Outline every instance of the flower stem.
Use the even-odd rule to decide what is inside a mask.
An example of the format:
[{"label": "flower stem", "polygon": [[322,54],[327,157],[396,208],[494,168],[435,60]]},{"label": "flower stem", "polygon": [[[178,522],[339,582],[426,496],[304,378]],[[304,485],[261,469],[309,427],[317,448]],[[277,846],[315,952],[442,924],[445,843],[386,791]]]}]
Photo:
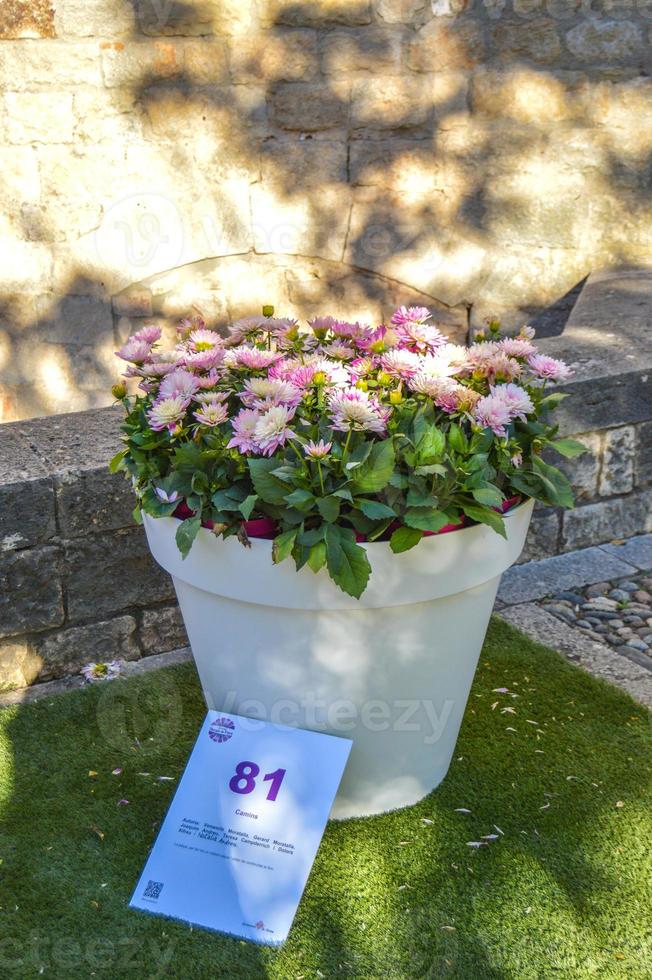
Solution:
[{"label": "flower stem", "polygon": [[325,496],[325,490],[322,471],[321,461],[318,459],[316,460],[317,464],[318,472],[322,496]]},{"label": "flower stem", "polygon": [[349,428],[343,451],[342,458],[342,469],[344,470],[346,460],[348,453],[350,443],[352,436],[353,429]]}]

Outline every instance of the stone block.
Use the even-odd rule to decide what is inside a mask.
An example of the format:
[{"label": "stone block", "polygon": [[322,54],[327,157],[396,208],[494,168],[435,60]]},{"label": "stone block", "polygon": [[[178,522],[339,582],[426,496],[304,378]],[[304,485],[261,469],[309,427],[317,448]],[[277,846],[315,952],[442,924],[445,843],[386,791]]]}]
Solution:
[{"label": "stone block", "polygon": [[50,540],[56,534],[53,487],[45,466],[26,441],[20,438],[12,425],[4,425],[0,431],[0,552],[32,547]]},{"label": "stone block", "polygon": [[561,518],[559,512],[554,510],[541,508],[536,505],[523,552],[519,559],[519,563],[537,560],[552,556],[557,553],[559,536],[561,524]]},{"label": "stone block", "polygon": [[307,3],[299,3],[295,0],[266,0],[262,11],[263,23],[267,26],[277,25],[304,26],[323,26],[338,24],[355,26],[370,23],[372,19],[371,0],[313,0]]},{"label": "stone block", "polygon": [[636,469],[636,485],[639,487],[647,487],[652,486],[652,421],[647,421],[637,428],[637,449],[635,469]]},{"label": "stone block", "polygon": [[43,242],[23,242],[14,238],[1,236],[0,241],[0,255],[2,255],[2,266],[0,270],[0,281],[5,295],[23,291],[28,294],[36,287],[42,290],[52,288],[52,250]]},{"label": "stone block", "polygon": [[36,639],[35,645],[41,665],[38,680],[43,682],[75,674],[87,663],[117,660],[133,661],[140,659],[140,650],[137,640],[135,619],[130,616],[122,616],[110,620],[62,630]]},{"label": "stone block", "polygon": [[75,89],[73,100],[73,105],[75,116],[75,145],[93,145],[105,142],[117,147],[125,143],[134,143],[143,140],[143,112],[136,93],[126,89],[111,89],[82,86]]},{"label": "stone block", "polygon": [[8,213],[16,209],[18,205],[35,204],[40,202],[41,188],[37,156],[32,146],[2,146],[0,150],[0,171],[2,175],[2,181],[0,185],[0,204]]},{"label": "stone block", "polygon": [[183,44],[172,39],[164,41],[133,42],[105,42],[101,45],[102,51],[102,67],[105,84],[110,88],[121,86],[139,87],[159,81],[171,79],[181,74],[183,67]]},{"label": "stone block", "polygon": [[0,62],[0,87],[4,92],[17,91],[51,90],[53,86],[63,89],[83,84],[97,86],[102,85],[99,44],[83,41],[67,44],[59,40],[25,40],[4,43],[2,47],[3,58]]},{"label": "stone block", "polygon": [[625,62],[640,55],[644,51],[645,43],[641,29],[636,23],[611,20],[600,20],[592,18],[582,21],[566,33],[566,43],[571,53],[581,61],[589,62],[593,65],[602,63]]},{"label": "stone block", "polygon": [[633,565],[638,569],[646,571],[652,570],[652,534],[647,534],[630,538],[622,544],[608,544],[602,546],[603,550],[616,557]]},{"label": "stone block", "polygon": [[[487,68],[474,73],[471,85],[471,107],[474,112],[493,119],[511,119],[519,123],[528,123],[539,125],[552,123],[572,118],[574,110],[568,99],[566,88],[561,80],[551,75],[523,68],[502,72]],[[502,139],[507,134],[501,133]]]},{"label": "stone block", "polygon": [[643,491],[626,496],[602,501],[577,508],[564,514],[562,538],[563,547],[566,551],[606,542],[652,531],[652,491]]},{"label": "stone block", "polygon": [[535,600],[560,591],[578,588],[585,585],[616,578],[622,578],[636,573],[633,566],[608,554],[598,547],[589,547],[569,555],[558,555],[538,561],[513,566],[504,573],[497,597],[508,605]]},{"label": "stone block", "polygon": [[612,496],[616,494],[627,493],[633,489],[634,475],[635,447],[635,433],[633,427],[623,427],[609,430],[605,433],[604,442],[603,461],[599,484],[599,492],[601,496]]},{"label": "stone block", "polygon": [[141,284],[134,284],[112,298],[112,308],[114,313],[121,317],[150,317],[153,313],[151,289]]},{"label": "stone block", "polygon": [[429,5],[428,0],[376,0],[374,5],[376,13],[382,21],[393,24],[400,23],[405,23],[412,24],[419,15],[426,12]]},{"label": "stone block", "polygon": [[57,0],[57,20],[59,34],[70,37],[94,37],[103,38],[117,37],[132,34],[136,25],[133,0]]},{"label": "stone block", "polygon": [[95,617],[103,617],[135,607],[141,607],[164,601],[173,601],[174,591],[170,577],[155,563],[149,552],[143,529],[138,527],[80,538],[64,544],[63,581],[67,597],[69,619],[74,622]]},{"label": "stone block", "polygon": [[104,467],[121,447],[120,429],[123,413],[121,405],[94,411],[63,414],[16,423],[12,428],[32,447],[49,472],[63,478],[69,473],[91,471]]},{"label": "stone block", "polygon": [[572,459],[568,459],[552,451],[546,454],[546,460],[561,470],[567,477],[572,485],[576,503],[580,503],[595,499],[598,495],[598,485],[602,456],[602,445],[600,432],[591,432],[574,436],[586,446],[587,452]]},{"label": "stone block", "polygon": [[53,144],[72,142],[74,128],[73,97],[71,92],[8,92],[5,96],[6,118],[6,129],[9,142],[13,144],[48,143]]},{"label": "stone block", "polygon": [[268,32],[235,37],[231,39],[229,46],[230,69],[233,80],[238,84],[266,82],[273,83],[284,81],[305,81],[314,77],[318,70],[317,47],[317,35],[315,31],[307,29],[297,29],[275,34]]},{"label": "stone block", "polygon": [[[647,370],[629,373],[618,376],[601,377],[596,374],[596,381],[586,380],[564,385],[561,389],[570,396],[564,400],[556,411],[555,416],[563,435],[572,434],[587,426],[597,430],[614,426],[644,422],[652,418],[652,378]],[[539,347],[545,346],[548,352],[555,350],[555,346],[543,340]],[[644,356],[644,349],[642,345],[638,349],[639,359]],[[561,350],[553,356],[565,357]]]},{"label": "stone block", "polygon": [[308,132],[331,129],[347,126],[349,111],[348,86],[323,84],[301,83],[282,83],[271,93],[271,108],[273,119],[281,129]]},{"label": "stone block", "polygon": [[543,65],[552,65],[559,57],[562,50],[556,23],[547,17],[526,22],[520,21],[501,20],[492,28],[492,48],[497,59],[511,66],[516,59],[524,59]]},{"label": "stone block", "polygon": [[59,573],[59,551],[55,548],[47,546],[38,548],[6,553],[0,557],[0,637],[42,630],[63,624],[64,615],[61,583]]},{"label": "stone block", "polygon": [[320,41],[322,69],[326,75],[345,72],[370,71],[375,75],[393,71],[399,72],[401,59],[402,37],[399,28],[366,27],[356,30],[336,30],[325,34]]},{"label": "stone block", "polygon": [[106,465],[99,469],[79,472],[72,471],[55,477],[55,486],[61,536],[68,538],[84,536],[94,532],[133,526],[133,512],[136,502],[130,487],[121,474],[110,474]]},{"label": "stone block", "polygon": [[472,68],[483,61],[485,50],[485,43],[481,25],[473,21],[465,22],[433,20],[420,29],[408,47],[407,61],[410,68],[415,71],[428,72]]},{"label": "stone block", "polygon": [[164,653],[188,645],[188,638],[179,608],[175,605],[144,611],[140,631],[140,641],[142,645],[144,655]]},{"label": "stone block", "polygon": [[29,38],[50,38],[55,36],[55,9],[54,0],[3,0],[0,16],[0,39]]},{"label": "stone block", "polygon": [[29,639],[21,639],[0,641],[0,691],[7,691],[21,688],[32,684],[38,679],[42,665],[42,661],[33,644]]},{"label": "stone block", "polygon": [[432,97],[431,86],[425,84],[422,78],[403,76],[388,76],[354,81],[352,91],[352,126],[357,127],[366,127],[370,129],[388,129],[414,127],[425,124],[432,114]]},{"label": "stone block", "polygon": [[338,260],[341,256],[346,240],[351,192],[345,184],[336,184],[321,187],[318,195],[300,195],[288,198],[288,191],[276,182],[267,182],[251,188],[251,210],[255,249],[259,253],[319,255],[327,259]]},{"label": "stone block", "polygon": [[213,38],[207,38],[196,41],[186,41],[183,46],[183,76],[186,84],[203,86],[218,85],[227,82],[229,77],[227,48],[224,41]]},{"label": "stone block", "polygon": [[137,23],[143,34],[156,37],[168,35],[179,36],[202,36],[214,34],[219,28],[220,12],[220,0],[203,0],[199,3],[189,3],[184,0],[166,0],[162,3],[155,0],[133,0]]},{"label": "stone block", "polygon": [[286,189],[287,193],[295,193],[309,188],[314,189],[335,183],[345,184],[347,180],[347,145],[344,141],[308,140],[287,139],[283,140],[271,139],[264,142],[261,149],[261,173],[263,182],[268,182],[277,187]]},{"label": "stone block", "polygon": [[95,297],[67,295],[62,297],[52,310],[44,310],[44,315],[33,324],[30,330],[30,340],[32,344],[37,341],[75,345],[94,345],[106,340],[113,342],[113,324],[110,304],[98,301]]}]

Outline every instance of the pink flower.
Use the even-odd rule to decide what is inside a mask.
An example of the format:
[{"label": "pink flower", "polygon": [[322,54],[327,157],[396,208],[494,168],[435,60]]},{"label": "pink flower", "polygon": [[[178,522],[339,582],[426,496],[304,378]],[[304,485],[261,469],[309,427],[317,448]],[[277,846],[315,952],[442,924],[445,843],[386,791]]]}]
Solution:
[{"label": "pink flower", "polygon": [[154,491],[158,498],[164,503],[173,503],[179,500],[179,494],[177,490],[173,491],[169,494],[162,488],[158,487],[154,487]]},{"label": "pink flower", "polygon": [[446,343],[446,338],[436,326],[428,324],[408,322],[397,328],[398,335],[400,339],[401,344],[412,350],[433,352]]},{"label": "pink flower", "polygon": [[325,316],[321,317],[314,317],[308,320],[309,325],[315,334],[321,337],[325,337],[327,333],[331,330],[335,322],[334,318],[331,316]]},{"label": "pink flower", "polygon": [[379,354],[398,346],[400,338],[396,330],[381,325],[374,330],[370,331],[363,336],[357,339],[356,343],[357,347],[369,353],[374,353]]},{"label": "pink flower", "polygon": [[353,388],[345,391],[339,391],[332,395],[329,401],[329,408],[331,415],[331,428],[340,431],[366,431],[375,432],[380,434],[384,433],[390,412],[382,407],[365,392]]},{"label": "pink flower", "polygon": [[511,413],[507,404],[495,395],[491,394],[483,397],[479,399],[475,407],[475,421],[483,428],[490,428],[497,436],[502,437],[506,436],[505,426],[509,424],[511,420]]},{"label": "pink flower", "polygon": [[181,396],[184,398],[190,398],[200,387],[198,380],[193,374],[181,368],[179,368],[166,375],[160,385],[158,394],[160,398],[169,398],[175,396]]},{"label": "pink flower", "polygon": [[81,668],[81,673],[87,682],[92,683],[105,680],[111,680],[118,676],[122,673],[124,662],[120,660],[115,660],[107,662],[92,662]]},{"label": "pink flower", "polygon": [[567,364],[560,360],[543,354],[536,354],[528,359],[528,364],[530,368],[536,376],[542,379],[557,382],[566,380],[571,377],[573,373]]},{"label": "pink flower", "polygon": [[189,404],[190,399],[186,398],[179,394],[157,400],[147,414],[150,426],[155,431],[160,431],[166,428],[170,431],[174,430],[183,416]]},{"label": "pink flower", "polygon": [[206,375],[198,375],[196,379],[198,383],[199,389],[205,390],[213,388],[218,384],[223,374],[215,369],[211,369]]},{"label": "pink flower", "polygon": [[151,349],[152,345],[146,340],[138,339],[134,336],[129,339],[115,354],[120,358],[131,363],[141,364],[151,357],[152,351]]},{"label": "pink flower", "polygon": [[521,452],[516,452],[511,458],[511,462],[513,466],[517,468],[521,466],[523,461],[523,457]]},{"label": "pink flower", "polygon": [[347,361],[355,357],[355,352],[351,346],[344,341],[335,340],[328,344],[323,346],[322,350],[325,355],[339,361]]},{"label": "pink flower", "polygon": [[270,378],[252,378],[245,381],[243,390],[240,394],[240,398],[247,407],[261,408],[264,401],[266,407],[283,404],[296,406],[301,399],[302,393],[294,384],[280,379]]},{"label": "pink flower", "polygon": [[335,321],[331,327],[331,331],[337,338],[350,339],[354,339],[362,337],[366,335],[370,332],[370,328],[358,322]]},{"label": "pink flower", "polygon": [[130,339],[144,342],[151,346],[161,338],[162,331],[159,326],[151,325],[142,328],[133,335]]},{"label": "pink flower", "polygon": [[506,354],[513,357],[517,357],[528,358],[536,354],[536,348],[528,339],[518,337],[508,337],[501,340],[498,345],[501,350]]},{"label": "pink flower", "polygon": [[239,344],[245,339],[250,337],[254,337],[261,332],[267,322],[265,317],[261,315],[255,316],[244,317],[234,322],[229,328],[229,335],[225,342],[227,345],[232,346]]},{"label": "pink flower", "polygon": [[252,370],[261,370],[269,367],[276,361],[282,358],[282,354],[278,352],[265,350],[261,350],[251,347],[237,347],[228,351],[225,356],[224,363],[229,367],[243,367]]},{"label": "pink flower", "polygon": [[349,364],[347,366],[351,379],[354,382],[371,374],[375,369],[377,365],[377,360],[369,356],[357,358]]},{"label": "pink flower", "polygon": [[203,405],[216,404],[220,404],[224,402],[228,399],[229,395],[227,392],[209,391],[202,391],[195,394],[194,399],[197,402]]},{"label": "pink flower", "polygon": [[508,383],[491,388],[491,395],[505,403],[509,410],[512,418],[519,418],[525,420],[527,414],[534,412],[534,406],[530,397],[526,390],[516,384]]},{"label": "pink flower", "polygon": [[258,449],[263,455],[270,456],[289,439],[297,438],[295,434],[288,426],[295,413],[295,409],[287,406],[273,406],[261,415],[255,427],[254,436]]},{"label": "pink flower", "polygon": [[242,409],[232,421],[232,427],[234,435],[227,445],[227,448],[235,448],[243,453],[256,451],[257,447],[254,435],[256,426],[261,416],[259,412],[254,410]]},{"label": "pink flower", "polygon": [[186,367],[194,371],[209,370],[216,368],[223,362],[225,354],[223,348],[213,348],[194,352],[190,352],[183,355],[182,360]]},{"label": "pink flower", "polygon": [[326,442],[322,439],[317,442],[313,441],[308,442],[303,446],[303,450],[306,456],[315,460],[320,460],[326,457],[332,449],[332,442]]},{"label": "pink flower", "polygon": [[223,338],[217,332],[207,329],[196,329],[191,332],[187,342],[190,349],[195,352],[209,351],[223,346]]},{"label": "pink flower", "polygon": [[197,421],[210,427],[216,426],[226,421],[229,412],[226,405],[215,402],[210,402],[201,409],[193,413],[194,417]]},{"label": "pink flower", "polygon": [[402,326],[408,323],[423,323],[431,317],[431,313],[427,308],[421,307],[408,307],[402,306],[395,311],[391,319],[391,323],[398,326]]},{"label": "pink flower", "polygon": [[393,349],[382,355],[380,361],[381,366],[384,371],[391,376],[399,379],[406,380],[414,376],[420,368],[422,363],[422,358],[417,354],[408,350]]}]

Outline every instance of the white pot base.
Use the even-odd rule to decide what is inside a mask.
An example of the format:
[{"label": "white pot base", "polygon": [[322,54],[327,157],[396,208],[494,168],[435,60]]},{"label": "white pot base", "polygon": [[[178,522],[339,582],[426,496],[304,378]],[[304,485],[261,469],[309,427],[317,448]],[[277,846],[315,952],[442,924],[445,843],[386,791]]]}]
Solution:
[{"label": "white pot base", "polygon": [[448,770],[502,571],[516,560],[524,542],[533,504],[526,502],[507,516],[507,541],[482,525],[423,540],[414,550],[395,557],[386,544],[367,545],[373,585],[358,602],[340,593],[323,571],[315,576],[306,568],[297,573],[291,560],[275,567],[271,561],[271,542],[255,541],[250,551],[231,539],[225,543],[203,529],[184,563],[174,542],[177,520],[144,518],[152,554],[172,575],[208,707],[352,738],[353,748],[331,815],[337,818],[366,815],[409,805],[424,797],[441,782]]}]

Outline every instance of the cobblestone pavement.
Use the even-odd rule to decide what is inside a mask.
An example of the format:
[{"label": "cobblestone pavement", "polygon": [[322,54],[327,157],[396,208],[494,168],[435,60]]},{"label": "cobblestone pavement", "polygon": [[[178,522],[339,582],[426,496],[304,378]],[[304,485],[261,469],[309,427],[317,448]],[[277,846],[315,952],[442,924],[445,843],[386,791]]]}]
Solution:
[{"label": "cobblestone pavement", "polygon": [[629,539],[513,567],[503,577],[497,601],[497,611],[500,616],[538,641],[554,648],[595,675],[620,686],[642,703],[652,708],[652,533]]}]

